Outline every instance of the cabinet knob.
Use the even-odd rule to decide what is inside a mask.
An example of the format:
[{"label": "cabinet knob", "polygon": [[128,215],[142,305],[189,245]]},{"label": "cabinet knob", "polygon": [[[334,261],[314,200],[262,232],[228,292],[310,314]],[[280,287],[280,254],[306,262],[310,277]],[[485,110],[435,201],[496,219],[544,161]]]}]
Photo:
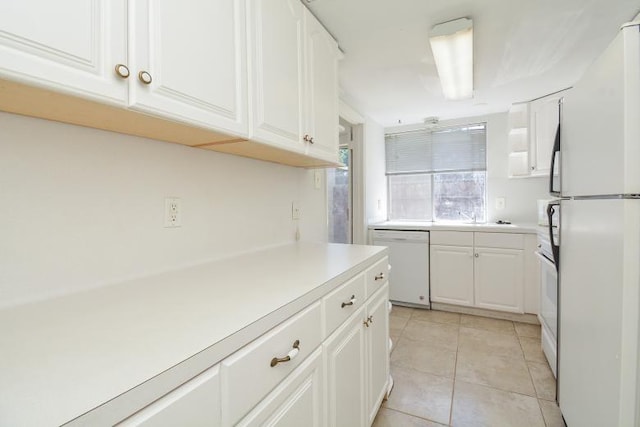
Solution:
[{"label": "cabinet knob", "polygon": [[314,138],[307,134],[305,134],[303,138],[304,141],[313,144],[314,142]]},{"label": "cabinet knob", "polygon": [[344,308],[346,306],[352,306],[355,302],[356,301],[355,294],[354,296],[353,294],[348,302],[344,302],[341,304],[341,308]]},{"label": "cabinet knob", "polygon": [[115,66],[115,70],[116,74],[122,78],[126,79],[130,76],[130,72],[127,66],[123,64],[118,64]]},{"label": "cabinet knob", "polygon": [[477,253],[475,253],[475,257],[478,258],[479,256],[479,254]]},{"label": "cabinet knob", "polygon": [[535,170],[535,166],[532,166],[530,167],[532,171]]},{"label": "cabinet knob", "polygon": [[152,76],[146,71],[140,71],[138,74],[139,79],[142,83],[147,85],[151,83],[152,81]]},{"label": "cabinet knob", "polygon": [[275,357],[271,360],[270,365],[272,367],[274,367],[280,363],[287,362],[293,359],[298,355],[300,342],[301,341],[297,340],[293,343],[292,349],[286,356],[281,358]]}]

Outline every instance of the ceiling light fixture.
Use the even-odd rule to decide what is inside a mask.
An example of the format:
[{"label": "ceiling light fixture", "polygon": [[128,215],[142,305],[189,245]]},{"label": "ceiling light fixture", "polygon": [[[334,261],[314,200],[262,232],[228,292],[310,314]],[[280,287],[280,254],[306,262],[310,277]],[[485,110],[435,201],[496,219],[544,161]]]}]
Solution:
[{"label": "ceiling light fixture", "polygon": [[471,19],[461,18],[455,20],[435,25],[432,29],[429,39],[443,90],[445,98],[449,100],[458,100],[471,98],[473,94],[473,23]]}]

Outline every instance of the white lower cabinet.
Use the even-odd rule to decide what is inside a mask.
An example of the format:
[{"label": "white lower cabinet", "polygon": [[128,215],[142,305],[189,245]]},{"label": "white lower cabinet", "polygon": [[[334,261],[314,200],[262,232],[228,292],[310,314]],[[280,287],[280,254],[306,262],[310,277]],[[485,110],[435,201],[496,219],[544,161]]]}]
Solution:
[{"label": "white lower cabinet", "polygon": [[353,427],[366,427],[371,425],[388,390],[389,382],[389,327],[388,306],[389,284],[383,272],[388,270],[388,258],[385,257],[349,279],[311,304],[194,378],[122,421],[118,426],[204,426]]},{"label": "white lower cabinet", "polygon": [[367,311],[367,320],[369,324],[366,331],[366,340],[367,346],[366,351],[368,372],[367,379],[368,409],[367,407],[368,422],[367,425],[371,425],[388,390],[389,372],[389,325],[388,298],[389,286],[387,282],[378,293],[371,297],[366,307]]},{"label": "white lower cabinet", "polygon": [[458,232],[445,232],[431,231],[431,241],[439,244],[430,246],[431,280],[431,301],[518,313],[524,313],[524,283],[525,279],[524,246],[524,235],[514,233]]},{"label": "white lower cabinet", "polygon": [[221,425],[220,414],[220,384],[219,365],[216,365],[153,403],[120,423],[119,427],[143,426],[148,427],[171,427],[180,425],[197,427],[202,426],[216,427]]},{"label": "white lower cabinet", "polygon": [[326,425],[340,427],[370,426],[371,425],[386,394],[389,377],[389,363],[388,284],[385,284],[377,293],[370,297],[364,307],[355,312],[350,319],[329,338],[323,346],[325,354],[327,377],[326,389],[327,409],[327,420]]},{"label": "white lower cabinet", "polygon": [[476,248],[477,257],[474,264],[475,306],[482,308],[523,313],[524,261],[523,251],[512,249]]},{"label": "white lower cabinet", "polygon": [[460,305],[472,306],[474,302],[474,292],[473,281],[474,277],[473,264],[473,248],[461,246],[449,246],[431,245],[430,250],[430,271],[431,301]]},{"label": "white lower cabinet", "polygon": [[365,307],[361,307],[324,345],[327,375],[326,389],[328,426],[356,427],[365,425],[366,403],[366,367],[364,362],[366,358],[366,349],[365,344],[366,334],[364,322],[366,318]]},{"label": "white lower cabinet", "polygon": [[[257,407],[238,423],[237,426],[257,426],[300,427],[298,426],[321,427],[323,418],[323,398],[322,351],[319,347],[312,355],[283,381],[275,390],[259,403]],[[250,384],[244,386],[250,388]]]}]

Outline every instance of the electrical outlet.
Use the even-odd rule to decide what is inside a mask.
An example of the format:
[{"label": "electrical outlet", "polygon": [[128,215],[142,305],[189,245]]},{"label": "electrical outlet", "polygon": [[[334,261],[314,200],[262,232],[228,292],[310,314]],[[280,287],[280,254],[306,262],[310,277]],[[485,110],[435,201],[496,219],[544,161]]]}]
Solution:
[{"label": "electrical outlet", "polygon": [[503,197],[499,197],[495,199],[495,206],[496,210],[503,210],[505,207],[505,198]]},{"label": "electrical outlet", "polygon": [[164,228],[170,228],[181,227],[181,202],[180,198],[165,198],[165,203]]},{"label": "electrical outlet", "polygon": [[300,213],[301,215],[299,203],[298,201],[293,201],[292,204],[292,219],[296,220],[299,219],[300,219]]}]

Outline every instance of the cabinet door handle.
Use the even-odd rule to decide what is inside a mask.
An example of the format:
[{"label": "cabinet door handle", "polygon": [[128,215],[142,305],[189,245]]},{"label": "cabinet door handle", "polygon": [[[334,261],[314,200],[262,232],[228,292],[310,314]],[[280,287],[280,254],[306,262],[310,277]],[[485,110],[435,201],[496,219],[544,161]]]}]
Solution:
[{"label": "cabinet door handle", "polygon": [[139,80],[144,84],[149,85],[152,81],[152,76],[148,72],[143,70],[138,73]]},{"label": "cabinet door handle", "polygon": [[130,76],[130,72],[127,66],[123,64],[117,64],[115,67],[115,71],[120,77],[125,79],[129,77]]},{"label": "cabinet door handle", "polygon": [[344,302],[341,304],[341,308],[344,308],[346,306],[353,306],[356,301],[355,295],[352,295],[349,301],[350,302]]},{"label": "cabinet door handle", "polygon": [[374,280],[376,281],[381,280],[383,280],[385,276],[384,277],[384,273],[379,273],[379,274],[375,276]]},{"label": "cabinet door handle", "polygon": [[298,355],[300,342],[301,341],[297,340],[293,343],[292,349],[285,357],[281,358],[275,357],[271,360],[270,365],[272,367],[274,367],[280,363],[287,362],[293,359]]},{"label": "cabinet door handle", "polygon": [[314,138],[307,134],[305,134],[303,138],[304,141],[313,144],[314,142]]},{"label": "cabinet door handle", "polygon": [[367,320],[368,320],[369,323],[373,323],[373,317],[374,316],[370,315]]},{"label": "cabinet door handle", "polygon": [[363,322],[363,323],[368,329],[369,325],[369,319],[365,319]]}]

